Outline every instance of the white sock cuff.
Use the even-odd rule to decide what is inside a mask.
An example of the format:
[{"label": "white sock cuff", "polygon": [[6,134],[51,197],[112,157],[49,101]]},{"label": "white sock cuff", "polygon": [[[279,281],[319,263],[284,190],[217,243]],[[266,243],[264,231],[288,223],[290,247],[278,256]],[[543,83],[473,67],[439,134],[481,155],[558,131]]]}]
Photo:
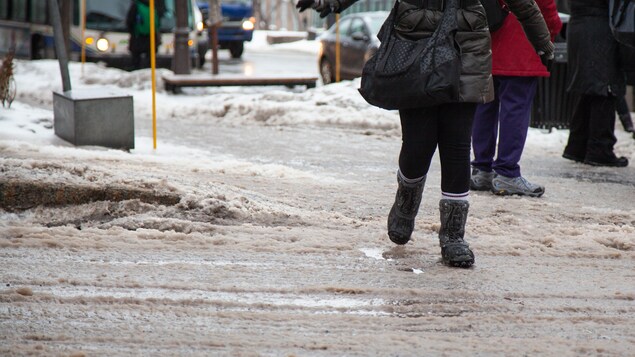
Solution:
[{"label": "white sock cuff", "polygon": [[442,199],[455,200],[469,201],[469,191],[462,193],[456,194],[458,193],[453,193],[443,192],[442,190]]}]

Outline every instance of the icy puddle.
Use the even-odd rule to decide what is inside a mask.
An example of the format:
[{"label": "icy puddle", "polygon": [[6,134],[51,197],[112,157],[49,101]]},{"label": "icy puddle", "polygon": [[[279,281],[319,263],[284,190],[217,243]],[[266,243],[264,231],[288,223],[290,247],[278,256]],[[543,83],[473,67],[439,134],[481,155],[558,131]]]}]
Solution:
[{"label": "icy puddle", "polygon": [[[375,259],[380,260],[390,261],[394,261],[394,259],[390,258],[385,258],[384,255],[384,250],[380,248],[362,248],[358,250],[362,252],[366,255],[366,257]],[[411,271],[416,275],[424,273],[425,272],[421,269],[417,268],[411,268]]]},{"label": "icy puddle", "polygon": [[367,256],[367,257],[372,258],[379,260],[384,260],[391,261],[394,259],[387,259],[383,257],[384,250],[380,248],[360,248],[359,250]]}]

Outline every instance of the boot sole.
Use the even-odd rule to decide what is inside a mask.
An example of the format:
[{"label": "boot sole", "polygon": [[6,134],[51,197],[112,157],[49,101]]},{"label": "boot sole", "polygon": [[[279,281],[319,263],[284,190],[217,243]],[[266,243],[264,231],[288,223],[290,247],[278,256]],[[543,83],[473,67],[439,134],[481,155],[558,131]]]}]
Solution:
[{"label": "boot sole", "polygon": [[517,195],[522,196],[537,197],[541,197],[544,193],[545,192],[533,193],[517,192],[509,191],[504,189],[500,189],[498,190],[492,189],[492,193],[496,195],[502,196],[506,196]]},{"label": "boot sole", "polygon": [[475,191],[491,191],[492,188],[491,185],[478,185],[471,182],[470,185],[470,190]]},{"label": "boot sole", "polygon": [[628,162],[620,162],[622,163],[614,162],[599,162],[587,160],[585,160],[584,163],[585,164],[593,166],[613,167],[624,167],[628,166]]},{"label": "boot sole", "polygon": [[396,244],[399,245],[403,245],[407,244],[410,240],[410,237],[406,238],[401,237],[397,236],[391,232],[388,232],[388,235],[391,241]]},{"label": "boot sole", "polygon": [[474,263],[474,259],[473,259],[469,256],[463,256],[450,261],[448,260],[444,260],[445,264],[452,267],[467,268],[471,267]]}]

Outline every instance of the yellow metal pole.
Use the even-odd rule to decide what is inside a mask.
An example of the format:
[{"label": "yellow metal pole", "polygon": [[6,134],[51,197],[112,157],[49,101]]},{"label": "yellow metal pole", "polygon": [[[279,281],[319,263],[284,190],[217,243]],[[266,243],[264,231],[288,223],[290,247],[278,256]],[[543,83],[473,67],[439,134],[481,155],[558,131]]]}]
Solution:
[{"label": "yellow metal pole", "polygon": [[84,72],[84,65],[86,57],[86,53],[85,49],[86,41],[85,33],[86,25],[86,0],[82,0],[81,7],[81,25],[82,31],[81,42],[82,40],[81,49],[81,64],[82,62],[81,68],[82,76]]},{"label": "yellow metal pole", "polygon": [[335,57],[335,81],[338,82],[340,81],[340,36],[339,25],[340,15],[338,12],[336,15],[336,36]]},{"label": "yellow metal pole", "polygon": [[155,4],[154,0],[149,0],[150,10],[150,56],[151,64],[152,98],[152,118],[153,140],[153,148],[156,149],[157,147],[157,141],[156,118],[156,81],[155,77],[156,67],[155,30]]}]

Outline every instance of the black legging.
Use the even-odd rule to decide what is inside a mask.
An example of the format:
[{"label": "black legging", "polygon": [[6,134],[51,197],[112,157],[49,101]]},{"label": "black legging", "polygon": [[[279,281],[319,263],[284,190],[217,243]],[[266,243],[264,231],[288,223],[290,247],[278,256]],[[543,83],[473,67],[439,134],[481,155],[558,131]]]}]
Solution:
[{"label": "black legging", "polygon": [[441,191],[449,193],[464,193],[469,191],[470,173],[470,157],[472,124],[476,103],[454,103],[439,106],[403,110],[399,111],[402,129],[402,145],[399,157],[399,167],[401,172],[405,177],[414,179],[426,175],[429,170],[431,161],[438,145],[441,165]]}]

